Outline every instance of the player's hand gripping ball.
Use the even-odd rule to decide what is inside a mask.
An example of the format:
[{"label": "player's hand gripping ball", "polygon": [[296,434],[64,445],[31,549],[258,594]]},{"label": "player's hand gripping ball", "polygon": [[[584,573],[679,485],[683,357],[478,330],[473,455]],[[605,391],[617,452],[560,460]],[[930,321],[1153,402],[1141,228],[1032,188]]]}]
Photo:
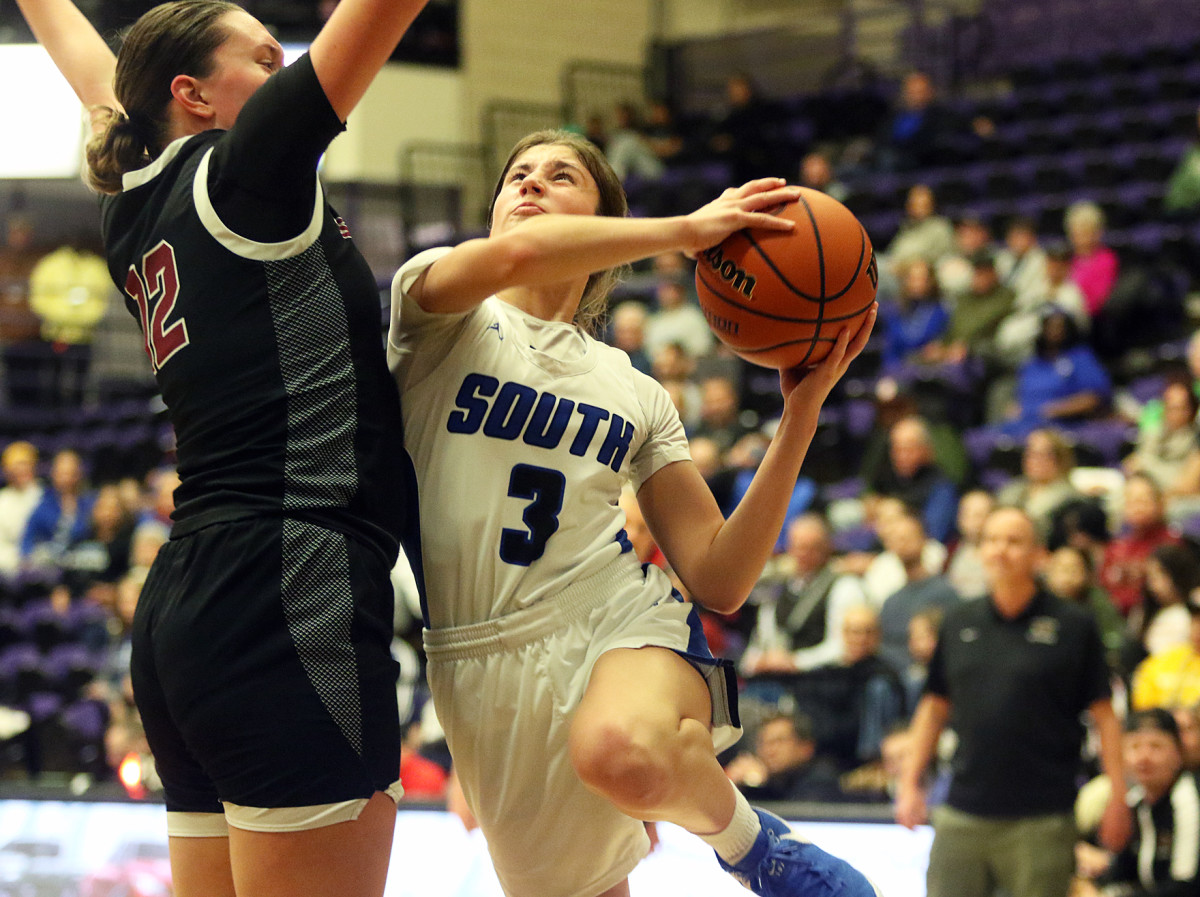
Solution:
[{"label": "player's hand gripping ball", "polygon": [[842,327],[856,331],[875,301],[879,275],[871,241],[857,218],[844,205],[819,191],[803,188],[799,201],[784,206],[777,214],[797,222],[792,232],[741,230],[697,257],[696,288],[703,313],[717,337],[743,359],[758,365],[780,369],[817,364],[829,353]]}]

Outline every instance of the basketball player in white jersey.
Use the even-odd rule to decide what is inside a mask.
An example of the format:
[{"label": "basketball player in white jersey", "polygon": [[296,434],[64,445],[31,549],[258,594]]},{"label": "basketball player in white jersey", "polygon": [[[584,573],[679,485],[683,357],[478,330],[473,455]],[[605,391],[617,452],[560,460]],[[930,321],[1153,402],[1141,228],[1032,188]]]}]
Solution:
[{"label": "basketball player in white jersey", "polygon": [[695,600],[726,614],[743,603],[772,549],[824,399],[868,339],[875,313],[854,333],[843,331],[828,359],[814,369],[781,374],[786,410],[753,485],[727,522],[691,461],[682,425],[665,389],[632,367],[625,353],[592,339],[586,325],[603,309],[615,266],[670,250],[701,252],[741,228],[789,229],[768,211],[798,196],[778,178],[750,182],[686,217],[627,219],[623,191],[601,153],[583,139],[561,132],[538,132],[517,144],[496,189],[489,237],[419,254],[395,275],[388,353],[405,405],[405,439],[417,471],[428,602],[426,640],[431,686],[463,789],[486,835],[501,883],[509,897],[590,897],[628,894],[627,875],[648,850],[643,820],[669,820],[706,839],[732,874],[763,895],[831,894],[868,897],[876,892],[859,871],[793,835],[782,820],[751,808],[726,777],[714,754],[737,739],[738,726],[733,671],[708,651],[694,608],[679,597],[660,568],[638,565],[617,502],[623,485],[631,481],[653,535]]}]

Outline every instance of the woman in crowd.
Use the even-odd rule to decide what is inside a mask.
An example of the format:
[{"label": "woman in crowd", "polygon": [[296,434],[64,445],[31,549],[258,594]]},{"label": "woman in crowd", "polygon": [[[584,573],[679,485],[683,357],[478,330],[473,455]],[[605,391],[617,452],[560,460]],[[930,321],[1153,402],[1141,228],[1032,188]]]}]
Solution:
[{"label": "woman in crowd", "polygon": [[1034,429],[1026,438],[1021,461],[1022,474],[1005,485],[997,495],[997,504],[1018,506],[1025,509],[1043,534],[1049,533],[1054,515],[1061,508],[1070,502],[1081,497],[1081,493],[1070,483],[1069,474],[1074,465],[1074,454],[1070,446],[1060,433],[1051,429]]},{"label": "woman in crowd", "polygon": [[1146,654],[1158,654],[1187,642],[1191,623],[1187,602],[1194,589],[1200,586],[1200,562],[1194,549],[1189,543],[1164,543],[1153,550],[1146,563],[1143,601],[1130,612],[1129,625],[1136,636],[1140,647]]}]

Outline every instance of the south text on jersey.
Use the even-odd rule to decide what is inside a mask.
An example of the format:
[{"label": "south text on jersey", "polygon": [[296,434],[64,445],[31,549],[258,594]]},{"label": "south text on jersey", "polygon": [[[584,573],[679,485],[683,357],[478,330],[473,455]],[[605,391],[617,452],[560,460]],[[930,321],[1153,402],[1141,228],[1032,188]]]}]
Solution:
[{"label": "south text on jersey", "polygon": [[599,463],[619,472],[635,432],[634,425],[617,414],[598,406],[557,396],[514,381],[500,382],[496,377],[472,372],[464,377],[455,400],[455,408],[448,416],[446,426],[449,433],[472,434],[479,432],[488,437],[511,441],[519,439],[529,446],[555,450],[570,437],[568,449],[574,456],[583,457],[591,453]]}]

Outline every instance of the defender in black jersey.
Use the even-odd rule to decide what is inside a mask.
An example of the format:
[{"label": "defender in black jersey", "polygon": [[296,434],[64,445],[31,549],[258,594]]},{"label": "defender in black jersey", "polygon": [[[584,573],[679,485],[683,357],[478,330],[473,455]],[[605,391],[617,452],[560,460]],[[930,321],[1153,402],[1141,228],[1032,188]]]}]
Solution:
[{"label": "defender in black jersey", "polygon": [[392,595],[389,575],[402,540],[419,574],[414,478],[403,447],[399,398],[384,360],[377,286],[346,225],[325,201],[316,173],[318,162],[424,0],[343,0],[306,57],[284,70],[280,46],[256,19],[224,0],[183,0],[154,8],[129,31],[118,61],[69,0],[21,0],[22,13],[93,116],[88,177],[102,197],[102,226],[110,270],[142,328],[146,348],[176,433],[180,476],[173,533],[151,570],[134,621],[133,688],[166,795],[176,895],[381,894],[400,789],[396,665],[391,657]]}]

